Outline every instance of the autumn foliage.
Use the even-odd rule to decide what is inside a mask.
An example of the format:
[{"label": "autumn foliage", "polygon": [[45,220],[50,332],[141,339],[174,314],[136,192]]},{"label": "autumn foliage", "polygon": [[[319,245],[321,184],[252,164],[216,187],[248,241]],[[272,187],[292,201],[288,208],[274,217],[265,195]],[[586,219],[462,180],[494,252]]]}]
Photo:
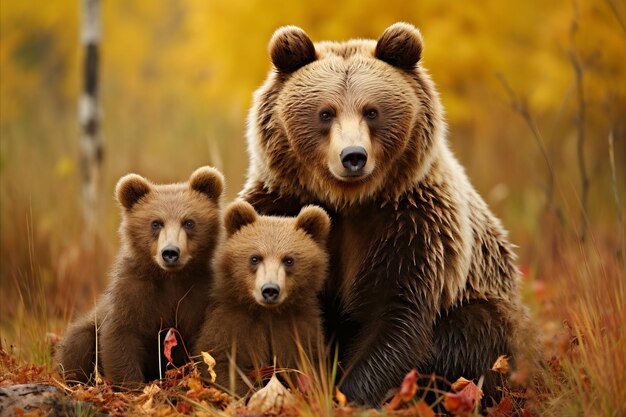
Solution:
[{"label": "autumn foliage", "polygon": [[[70,399],[91,403],[96,409],[112,414],[247,414],[243,404],[199,378],[192,367],[177,370],[163,363],[165,378],[138,391],[118,391],[105,382],[94,387],[66,385],[53,371],[51,348],[75,314],[90,309],[105,284],[116,246],[119,220],[112,195],[115,181],[126,172],[139,172],[159,182],[178,181],[199,166],[212,164],[228,178],[228,198],[233,198],[242,186],[248,162],[244,138],[246,113],[254,91],[268,70],[267,41],[276,27],[289,23],[303,27],[314,40],[376,37],[394,21],[407,21],[419,27],[425,39],[424,62],[436,83],[446,110],[450,145],[480,193],[510,232],[523,276],[523,293],[541,349],[533,365],[494,363],[503,385],[503,399],[497,404],[480,404],[480,381],[469,381],[465,386],[410,372],[384,408],[370,414],[430,416],[445,412],[469,415],[626,416],[626,201],[626,48],[626,7],[615,0],[483,1],[478,8],[465,2],[348,0],[340,2],[286,2],[280,5],[259,0],[220,2],[194,0],[179,2],[104,0],[100,87],[104,148],[98,230],[92,242],[82,241],[77,103],[80,90],[79,1],[32,2],[3,0],[0,11],[0,291],[0,387],[25,383],[53,384]],[[291,389],[300,415],[361,415],[325,376],[310,372],[308,394]],[[197,357],[199,367],[207,361]]]}]

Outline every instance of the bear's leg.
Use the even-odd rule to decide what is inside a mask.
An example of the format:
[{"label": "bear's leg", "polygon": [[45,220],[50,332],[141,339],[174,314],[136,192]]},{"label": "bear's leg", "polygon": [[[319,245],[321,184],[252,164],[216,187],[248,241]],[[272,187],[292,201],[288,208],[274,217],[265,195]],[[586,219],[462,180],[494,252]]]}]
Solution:
[{"label": "bear's leg", "polygon": [[94,373],[94,369],[96,356],[96,326],[94,320],[93,312],[71,324],[63,340],[57,350],[55,361],[58,365],[59,371],[68,381],[85,383],[89,381]]},{"label": "bear's leg", "polygon": [[484,375],[483,391],[484,395],[483,404],[490,405],[490,397],[499,402],[501,395],[499,388],[502,383],[500,374],[490,370],[500,354],[510,356],[514,353],[512,343],[514,331],[506,305],[493,301],[482,300],[465,303],[442,314],[434,328],[433,367],[429,371],[444,377],[450,382],[455,382],[460,376],[478,381],[480,377]]}]

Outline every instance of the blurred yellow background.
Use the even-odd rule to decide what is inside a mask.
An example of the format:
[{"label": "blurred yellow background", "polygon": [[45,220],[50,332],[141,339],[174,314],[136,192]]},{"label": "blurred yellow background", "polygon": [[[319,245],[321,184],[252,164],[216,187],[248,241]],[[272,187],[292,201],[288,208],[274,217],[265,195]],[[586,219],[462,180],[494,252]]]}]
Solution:
[{"label": "blurred yellow background", "polygon": [[[211,163],[226,174],[229,200],[242,188],[248,161],[245,142],[246,114],[255,88],[261,84],[270,66],[266,46],[275,28],[289,23],[304,28],[314,41],[378,37],[389,24],[405,20],[420,28],[426,42],[422,60],[437,84],[448,116],[450,144],[475,185],[511,233],[511,240],[519,246],[520,262],[540,274],[550,273],[541,263],[556,236],[576,238],[579,227],[581,189],[576,146],[578,101],[571,55],[583,64],[585,162],[591,184],[587,216],[591,237],[620,255],[619,215],[616,194],[624,208],[626,176],[626,7],[622,1],[440,1],[370,0],[286,2],[252,0],[102,1],[102,25],[100,90],[105,157],[102,172],[98,251],[86,254],[81,238],[78,102],[82,84],[79,0],[38,1],[1,0],[0,15],[0,215],[1,227],[0,278],[2,327],[8,328],[36,296],[29,293],[34,285],[45,293],[45,309],[54,317],[68,317],[76,302],[83,309],[103,285],[117,247],[118,210],[113,199],[113,187],[121,175],[133,171],[158,182],[185,181],[195,167]],[[556,175],[554,203],[563,222],[558,228],[545,212],[548,169],[531,130],[514,106],[502,78],[526,106],[541,135]],[[613,131],[617,181],[611,181],[608,138]]]}]

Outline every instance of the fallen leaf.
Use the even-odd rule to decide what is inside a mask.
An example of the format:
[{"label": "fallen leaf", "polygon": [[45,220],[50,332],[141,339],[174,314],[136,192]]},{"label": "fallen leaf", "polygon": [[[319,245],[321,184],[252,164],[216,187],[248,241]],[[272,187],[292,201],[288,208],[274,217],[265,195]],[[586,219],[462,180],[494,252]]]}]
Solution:
[{"label": "fallen leaf", "polygon": [[211,382],[215,382],[216,378],[216,374],[214,370],[216,363],[215,359],[207,352],[202,351],[201,354],[204,362],[208,367],[208,371],[210,378]]},{"label": "fallen leaf", "polygon": [[445,393],[443,404],[445,409],[452,414],[462,414],[472,412],[483,395],[482,390],[475,385],[471,380],[460,392],[454,393]]},{"label": "fallen leaf", "polygon": [[164,348],[164,354],[166,358],[167,358],[169,363],[172,363],[171,351],[173,347],[177,346],[178,344],[175,333],[177,331],[173,328],[170,328],[167,333],[165,338],[163,342]]},{"label": "fallen leaf", "polygon": [[203,389],[202,385],[199,379],[195,378],[189,378],[187,382],[187,386],[189,389],[190,393],[198,393],[202,391]]},{"label": "fallen leaf", "polygon": [[451,386],[454,391],[460,391],[468,385],[471,381],[463,377],[459,377]]},{"label": "fallen leaf", "polygon": [[419,375],[416,369],[412,369],[404,378],[400,388],[400,395],[403,401],[406,402],[412,400],[416,393],[418,388],[417,383],[417,379]]},{"label": "fallen leaf", "polygon": [[276,377],[276,375],[273,375],[267,385],[253,394],[248,403],[248,409],[259,414],[273,415],[277,415],[289,408],[293,407],[295,404],[295,398],[282,384]]},{"label": "fallen leaf", "polygon": [[488,415],[487,417],[507,417],[513,415],[513,402],[510,396],[505,396],[500,402]]},{"label": "fallen leaf", "polygon": [[506,355],[502,355],[497,358],[491,369],[493,371],[498,372],[502,374],[506,374],[509,370],[509,366],[508,359]]},{"label": "fallen leaf", "polygon": [[304,394],[306,394],[310,392],[311,388],[311,381],[308,375],[303,373],[297,373],[296,376],[297,387],[300,392]]},{"label": "fallen leaf", "polygon": [[391,411],[399,409],[403,404],[412,400],[416,393],[418,388],[417,381],[419,374],[415,368],[406,374],[404,378],[399,391],[393,397],[385,406],[385,410]]},{"label": "fallen leaf", "polygon": [[188,414],[191,412],[192,408],[190,403],[185,401],[179,401],[176,405],[176,411],[179,413],[184,414]]},{"label": "fallen leaf", "polygon": [[347,402],[347,399],[345,395],[340,391],[338,387],[336,387],[335,392],[335,397],[340,408],[346,406]]},{"label": "fallen leaf", "polygon": [[143,388],[143,393],[140,397],[140,398],[144,396],[147,397],[152,397],[160,392],[161,390],[159,386],[155,384],[150,384]]}]

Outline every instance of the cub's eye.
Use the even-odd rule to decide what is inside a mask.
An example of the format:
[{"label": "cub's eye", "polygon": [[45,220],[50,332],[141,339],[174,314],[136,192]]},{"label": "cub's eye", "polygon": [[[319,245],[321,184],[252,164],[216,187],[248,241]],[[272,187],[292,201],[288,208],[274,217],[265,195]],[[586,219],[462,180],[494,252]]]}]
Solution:
[{"label": "cub's eye", "polygon": [[283,260],[284,265],[290,267],[294,265],[294,259],[291,257],[285,257]]},{"label": "cub's eye", "polygon": [[194,228],[195,226],[195,222],[192,220],[187,220],[185,221],[184,221],[183,225],[185,229],[190,230]]},{"label": "cub's eye", "polygon": [[250,257],[250,264],[254,266],[259,264],[261,261],[261,257],[255,255]]},{"label": "cub's eye", "polygon": [[323,109],[319,114],[320,121],[327,122],[331,121],[334,117],[335,116],[334,111],[333,111],[330,109]]},{"label": "cub's eye", "polygon": [[370,108],[372,109],[367,109],[364,111],[364,115],[367,119],[371,120],[375,120],[378,116],[378,112],[376,109]]},{"label": "cub's eye", "polygon": [[161,229],[162,227],[163,226],[161,221],[155,220],[151,222],[151,229],[155,231],[157,231]]}]

